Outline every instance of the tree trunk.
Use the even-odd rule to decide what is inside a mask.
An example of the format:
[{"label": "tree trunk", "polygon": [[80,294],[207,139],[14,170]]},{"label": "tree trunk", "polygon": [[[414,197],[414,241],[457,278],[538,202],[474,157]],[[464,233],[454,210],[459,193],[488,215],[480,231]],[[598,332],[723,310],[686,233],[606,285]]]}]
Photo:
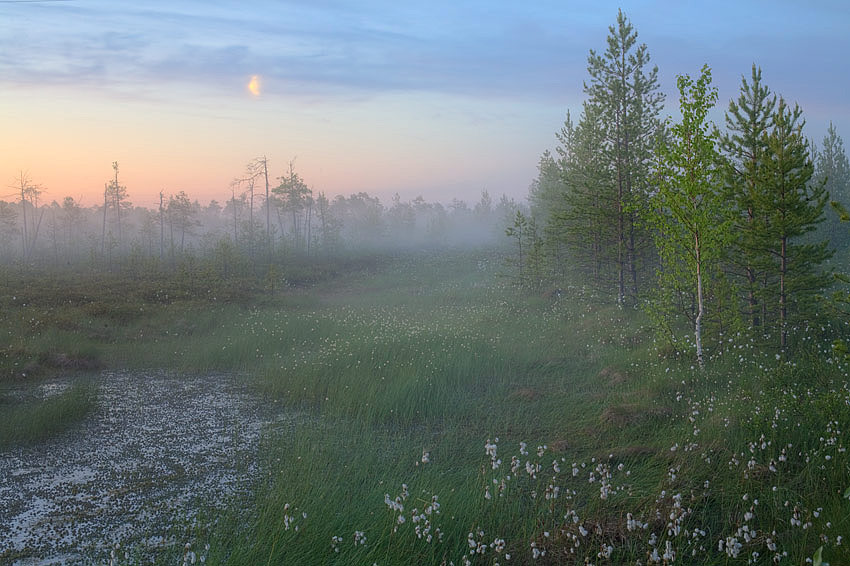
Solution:
[{"label": "tree trunk", "polygon": [[104,197],[103,212],[102,231],[101,252],[105,257],[105,246],[106,224],[107,215],[108,199],[108,187],[106,183],[104,185]]},{"label": "tree trunk", "polygon": [[115,172],[114,185],[116,214],[118,238],[118,249],[121,249],[122,240],[121,217],[120,211],[121,205],[120,189],[118,183],[118,165],[116,161],[113,165]]},{"label": "tree trunk", "polygon": [[618,233],[618,284],[618,291],[617,304],[622,307],[624,303],[625,289],[625,271],[624,248],[624,233],[622,203],[622,189],[619,193],[617,229]]},{"label": "tree trunk", "polygon": [[54,253],[54,262],[58,264],[59,258],[59,249],[57,229],[57,222],[55,208],[52,208],[52,241]]},{"label": "tree trunk", "polygon": [[22,171],[20,180],[21,190],[21,208],[23,220],[22,245],[22,259],[26,261],[28,253],[28,239],[29,237],[28,232],[26,208],[27,201],[26,198],[26,182]]},{"label": "tree trunk", "polygon": [[266,212],[267,244],[269,260],[271,260],[272,248],[272,242],[270,228],[270,193],[267,163],[265,155],[263,158],[263,167],[265,182],[265,196]]},{"label": "tree trunk", "polygon": [[618,290],[617,304],[622,307],[624,303],[625,291],[625,237],[624,214],[624,187],[621,152],[622,150],[620,136],[621,126],[620,121],[619,111],[616,125],[617,131],[616,149],[617,185],[618,194],[617,199],[617,236]]},{"label": "tree trunk", "polygon": [[697,315],[695,321],[695,337],[697,353],[697,360],[700,370],[704,368],[702,345],[701,338],[701,326],[703,315],[702,269],[701,260],[701,252],[699,234],[695,234],[695,247],[696,265],[697,287]]},{"label": "tree trunk", "polygon": [[326,256],[329,256],[329,248],[327,236],[326,211],[322,203],[324,202],[323,193],[320,193],[320,197],[323,199],[319,201],[319,206],[318,210],[320,221],[321,230],[322,238],[322,246],[324,247]]},{"label": "tree trunk", "polygon": [[[767,294],[763,299],[761,303],[761,318],[763,326],[767,327],[768,323],[768,313],[767,309],[768,307]],[[762,283],[762,289],[763,291],[768,289],[768,277],[765,273]]]},{"label": "tree trunk", "polygon": [[285,232],[282,218],[279,206],[276,206],[276,214],[278,222],[280,233],[280,241],[281,249],[285,249],[285,242],[284,238]]},{"label": "tree trunk", "polygon": [[[749,310],[749,314],[751,318],[751,324],[753,328],[760,326],[761,320],[758,313],[759,309],[758,300],[755,293],[756,279],[755,271],[749,263],[749,253],[748,256],[748,263],[746,267],[746,274],[749,288],[747,298]],[[749,225],[747,232],[751,234],[755,216],[753,209],[749,206],[747,213],[747,222]]]},{"label": "tree trunk", "polygon": [[254,199],[254,179],[251,177],[249,186],[250,188],[249,217],[249,254],[252,260],[254,256],[254,225],[253,221]]},{"label": "tree trunk", "polygon": [[234,225],[234,245],[238,247],[238,216],[237,212],[235,194],[235,190],[233,190],[232,197],[232,205]]},{"label": "tree trunk", "polygon": [[630,215],[629,222],[629,255],[628,257],[632,288],[631,290],[633,303],[637,303],[638,291],[638,284],[636,264],[635,237],[635,225],[634,220]]},{"label": "tree trunk", "polygon": [[306,246],[306,252],[308,257],[310,256],[311,246],[311,240],[312,236],[311,232],[312,214],[312,201],[308,203],[306,214],[306,237],[307,241]]},{"label": "tree trunk", "polygon": [[[32,239],[29,246],[30,252],[35,249],[35,247],[37,240],[40,228],[43,218],[45,210],[42,208],[37,221],[33,229],[33,234]],[[38,209],[36,208],[34,212]]]},{"label": "tree trunk", "polygon": [[169,214],[169,225],[170,247],[170,257],[173,264],[175,254],[174,235],[174,230],[172,214]]},{"label": "tree trunk", "polygon": [[160,219],[160,260],[162,260],[164,255],[164,220],[163,216],[164,212],[163,203],[163,193],[161,190],[160,195],[159,215]]},{"label": "tree trunk", "polygon": [[787,335],[787,316],[786,285],[787,259],[787,238],[782,236],[781,243],[780,270],[780,293],[779,297],[780,317],[780,348],[784,351],[786,347]]}]

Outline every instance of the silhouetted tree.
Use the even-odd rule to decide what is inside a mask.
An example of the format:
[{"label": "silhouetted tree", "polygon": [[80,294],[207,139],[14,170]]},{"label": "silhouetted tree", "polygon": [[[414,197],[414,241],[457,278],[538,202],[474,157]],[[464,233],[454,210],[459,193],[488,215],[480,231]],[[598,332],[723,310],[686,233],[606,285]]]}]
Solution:
[{"label": "silhouetted tree", "polygon": [[114,171],[114,177],[107,185],[105,191],[106,191],[105,200],[109,202],[109,206],[114,212],[114,221],[116,226],[117,240],[119,249],[123,242],[122,223],[121,221],[123,208],[129,208],[131,205],[127,199],[128,195],[126,186],[120,185],[118,180],[119,172],[119,165],[116,160],[111,164]]},{"label": "silhouetted tree", "polygon": [[169,198],[167,212],[171,229],[171,244],[173,249],[175,245],[174,240],[174,230],[176,229],[179,235],[179,251],[183,254],[185,243],[185,237],[197,224],[196,218],[198,211],[198,206],[190,200],[187,194],[181,190],[178,194]]},{"label": "silhouetted tree", "polygon": [[3,255],[8,257],[11,253],[11,247],[12,241],[17,231],[17,221],[18,213],[11,204],[4,201],[0,201],[0,245],[4,251]]}]

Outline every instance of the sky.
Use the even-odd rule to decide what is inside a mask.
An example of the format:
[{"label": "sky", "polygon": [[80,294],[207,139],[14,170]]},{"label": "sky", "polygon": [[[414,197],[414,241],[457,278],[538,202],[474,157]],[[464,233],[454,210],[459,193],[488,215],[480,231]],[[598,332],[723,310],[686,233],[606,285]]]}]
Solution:
[{"label": "sky", "polygon": [[0,199],[14,200],[13,183],[22,171],[43,187],[46,201],[72,196],[87,206],[99,202],[115,160],[132,204],[154,207],[161,191],[167,196],[182,190],[203,203],[231,198],[231,184],[256,157],[267,157],[272,178],[285,174],[291,163],[308,185],[331,196],[365,191],[387,202],[395,192],[405,201],[421,195],[428,201],[477,200],[484,189],[495,197],[525,198],[542,151],[556,147],[555,135],[568,111],[579,116],[589,50],[604,51],[607,33],[621,7],[648,50],[667,98],[666,114],[676,113],[675,75],[696,74],[708,62],[720,96],[714,119],[722,124],[723,112],[755,62],[763,70],[763,81],[776,93],[803,107],[807,135],[820,143],[831,120],[843,138],[850,135],[850,2],[820,0],[606,1],[382,1],[300,0],[265,2],[66,0],[0,0]]}]

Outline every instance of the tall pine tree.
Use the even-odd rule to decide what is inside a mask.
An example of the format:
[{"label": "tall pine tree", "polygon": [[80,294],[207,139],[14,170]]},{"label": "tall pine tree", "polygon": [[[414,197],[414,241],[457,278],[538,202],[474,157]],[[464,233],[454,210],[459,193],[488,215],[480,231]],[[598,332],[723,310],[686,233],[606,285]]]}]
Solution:
[{"label": "tall pine tree", "polygon": [[599,106],[585,103],[579,123],[574,129],[568,122],[558,139],[563,143],[558,152],[562,155],[563,178],[566,189],[564,197],[547,226],[547,238],[558,241],[569,250],[572,265],[582,272],[591,276],[596,287],[600,289],[610,288],[612,267],[616,265],[616,256],[611,253],[617,249],[618,235],[616,228],[616,203],[608,169],[607,157],[602,149],[604,142],[604,126]]},{"label": "tall pine tree", "polygon": [[776,98],[762,82],[761,69],[753,64],[750,83],[743,76],[739,98],[730,102],[726,115],[727,132],[720,137],[720,146],[726,158],[726,187],[724,193],[725,199],[734,211],[734,227],[737,237],[732,243],[733,250],[727,256],[728,272],[743,291],[743,314],[751,327],[761,326],[761,307],[758,298],[763,275],[757,271],[755,258],[762,253],[756,235],[758,222],[764,213],[756,208],[757,198],[762,189],[759,181],[767,149],[766,134],[772,125]]},{"label": "tall pine tree", "polygon": [[826,240],[815,242],[804,241],[802,236],[813,231],[822,220],[828,198],[823,183],[812,183],[814,170],[807,142],[802,133],[803,123],[801,109],[796,105],[792,108],[780,97],[770,132],[764,136],[766,148],[765,161],[759,175],[759,182],[764,186],[754,200],[754,205],[763,213],[757,228],[758,246],[766,252],[759,258],[766,282],[762,299],[768,306],[766,311],[771,317],[764,322],[775,330],[781,350],[787,348],[789,330],[808,319],[812,311],[815,297],[830,284],[831,276],[821,271],[819,265],[831,256]]},{"label": "tall pine tree", "polygon": [[606,51],[600,54],[591,49],[588,59],[589,82],[585,83],[585,91],[589,98],[588,104],[597,108],[601,116],[599,123],[605,136],[602,147],[607,161],[607,171],[612,180],[602,186],[610,186],[614,193],[610,199],[613,205],[613,225],[609,228],[616,236],[617,301],[622,304],[628,296],[637,300],[640,266],[649,241],[648,235],[637,222],[638,211],[651,191],[649,187],[649,167],[659,122],[658,118],[665,96],[658,91],[657,66],[646,72],[650,59],[646,44],[637,45],[637,32],[620,9],[615,27],[610,25]]}]

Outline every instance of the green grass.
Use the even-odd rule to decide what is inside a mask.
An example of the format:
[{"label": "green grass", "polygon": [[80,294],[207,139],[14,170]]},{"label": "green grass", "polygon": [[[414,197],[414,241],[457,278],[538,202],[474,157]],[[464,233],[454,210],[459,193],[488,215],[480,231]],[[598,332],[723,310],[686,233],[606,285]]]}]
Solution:
[{"label": "green grass", "polygon": [[[207,564],[462,564],[464,558],[478,564],[512,563],[608,564],[662,563],[667,550],[679,564],[800,564],[822,546],[824,561],[850,564],[849,544],[850,502],[842,496],[850,485],[845,436],[850,427],[850,392],[846,367],[831,358],[828,338],[812,335],[789,361],[780,361],[738,336],[700,372],[687,352],[676,355],[656,341],[641,312],[601,303],[580,285],[564,286],[564,296],[557,300],[517,290],[498,277],[500,259],[490,254],[456,252],[382,261],[316,278],[313,287],[255,288],[249,300],[213,300],[207,292],[173,301],[131,291],[117,313],[83,301],[49,311],[52,320],[65,320],[70,309],[79,309],[68,335],[57,322],[44,322],[16,347],[39,360],[46,351],[72,351],[72,336],[82,337],[76,351],[109,367],[165,367],[194,372],[225,370],[253,375],[259,396],[293,415],[290,425],[271,430],[261,453],[263,478],[252,499],[235,503],[231,511],[196,529],[193,549],[209,544]],[[402,512],[385,504],[399,496],[407,485]],[[497,468],[484,447],[496,445]]]},{"label": "green grass", "polygon": [[0,448],[6,448],[17,445],[43,441],[63,431],[82,420],[93,409],[95,402],[94,392],[85,384],[77,383],[62,392],[42,400],[13,400],[10,396],[0,397]]},{"label": "green grass", "polygon": [[[412,564],[495,563],[511,552],[511,563],[646,563],[656,549],[661,562],[668,543],[678,562],[709,564],[790,562],[799,563],[825,545],[824,559],[847,560],[847,544],[837,545],[837,536],[847,529],[850,503],[840,498],[850,483],[840,435],[820,440],[827,430],[844,430],[849,424],[847,376],[817,352],[795,367],[780,364],[743,344],[739,349],[746,362],[721,356],[704,373],[691,369],[692,360],[661,358],[640,314],[584,301],[579,290],[555,303],[506,289],[488,274],[462,268],[468,257],[416,266],[402,264],[389,273],[351,283],[341,292],[322,294],[282,313],[252,313],[254,355],[277,353],[275,366],[263,360],[260,385],[268,397],[306,415],[298,427],[269,441],[268,481],[243,513],[236,513],[209,537],[211,563]],[[442,540],[418,538],[412,516],[437,495],[441,513],[430,516],[432,536],[439,525]],[[403,483],[409,487],[402,525],[383,499],[399,495]],[[496,437],[501,465],[493,470],[483,445]],[[366,534],[367,545],[354,545],[355,530]],[[300,530],[286,529],[286,516],[294,516]],[[545,498],[548,486],[559,487],[558,499]],[[510,472],[510,456],[520,457],[519,469]],[[496,538],[506,541],[501,554],[491,545]],[[470,554],[469,533],[477,548],[481,553]],[[630,531],[629,514],[642,525]],[[547,553],[534,559],[532,544]],[[519,442],[528,443],[528,455],[520,454]],[[538,458],[536,446],[548,445]]]}]

